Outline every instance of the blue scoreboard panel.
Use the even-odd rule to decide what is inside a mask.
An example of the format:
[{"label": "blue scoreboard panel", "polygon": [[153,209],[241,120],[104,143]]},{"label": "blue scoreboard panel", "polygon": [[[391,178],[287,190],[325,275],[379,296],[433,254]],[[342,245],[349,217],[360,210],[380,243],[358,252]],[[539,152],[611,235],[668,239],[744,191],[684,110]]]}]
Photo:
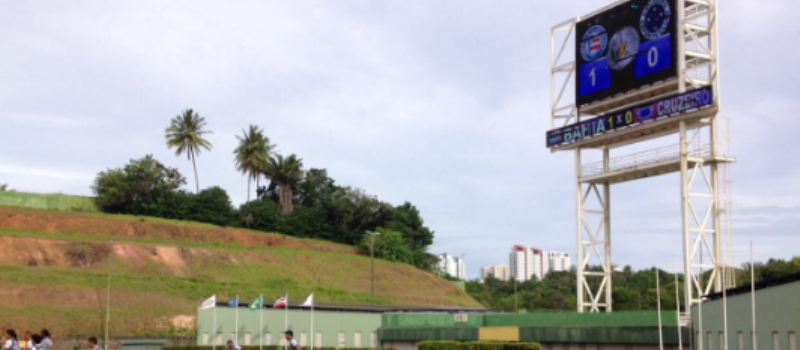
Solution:
[{"label": "blue scoreboard panel", "polygon": [[576,87],[576,102],[579,107],[617,94],[626,92],[677,76],[677,64],[676,41],[677,33],[675,0],[631,0],[594,16],[584,19],[577,24],[576,57],[577,66]]}]

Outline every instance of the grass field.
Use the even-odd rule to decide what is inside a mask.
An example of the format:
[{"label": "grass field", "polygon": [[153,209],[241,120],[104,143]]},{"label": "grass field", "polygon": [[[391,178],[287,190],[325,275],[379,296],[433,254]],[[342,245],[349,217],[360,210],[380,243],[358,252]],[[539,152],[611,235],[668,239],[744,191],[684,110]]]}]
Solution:
[{"label": "grass field", "polygon": [[[193,333],[196,306],[203,300],[215,293],[221,301],[238,294],[242,300],[249,300],[263,293],[268,300],[288,292],[296,303],[313,291],[318,301],[357,303],[370,301],[370,259],[350,246],[243,230],[225,229],[207,225],[153,219],[0,207],[0,328],[35,329],[47,326],[61,334],[100,334],[105,308],[109,261],[113,262],[111,335],[120,336],[166,335]],[[376,301],[385,304],[476,307],[480,305],[449,282],[408,265],[375,261]],[[117,239],[112,248],[108,240],[112,237]]]}]

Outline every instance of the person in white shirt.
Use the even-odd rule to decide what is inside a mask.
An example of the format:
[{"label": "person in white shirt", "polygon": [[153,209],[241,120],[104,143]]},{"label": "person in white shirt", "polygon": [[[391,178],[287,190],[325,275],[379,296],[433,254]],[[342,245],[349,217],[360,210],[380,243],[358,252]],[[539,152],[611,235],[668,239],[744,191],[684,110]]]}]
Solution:
[{"label": "person in white shirt", "polygon": [[299,344],[296,339],[293,338],[293,331],[289,330],[284,333],[289,346],[289,349],[294,350],[301,350],[301,348]]},{"label": "person in white shirt", "polygon": [[102,349],[98,344],[98,339],[95,337],[91,337],[89,338],[88,339],[88,346],[93,350],[102,350]]},{"label": "person in white shirt", "polygon": [[51,350],[53,343],[50,333],[47,329],[42,329],[41,332],[42,341],[41,341],[39,350]]},{"label": "person in white shirt", "polygon": [[7,336],[6,340],[3,345],[3,350],[21,350],[21,347],[19,342],[17,336],[16,332],[12,329],[8,329],[6,332]]}]

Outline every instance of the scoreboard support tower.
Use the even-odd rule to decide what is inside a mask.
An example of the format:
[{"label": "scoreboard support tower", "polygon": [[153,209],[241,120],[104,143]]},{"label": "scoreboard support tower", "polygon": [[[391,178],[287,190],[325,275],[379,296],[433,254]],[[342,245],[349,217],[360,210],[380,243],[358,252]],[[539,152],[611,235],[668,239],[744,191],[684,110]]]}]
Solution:
[{"label": "scoreboard support tower", "polygon": [[[682,322],[688,322],[691,306],[702,302],[703,296],[722,289],[723,243],[720,214],[729,215],[729,208],[723,208],[720,199],[720,166],[735,161],[721,145],[717,114],[720,108],[718,22],[717,0],[675,0],[676,24],[677,76],[579,107],[567,90],[575,88],[578,65],[574,54],[577,28],[581,18],[573,18],[551,28],[551,129],[561,128],[644,103],[657,103],[659,99],[697,89],[710,88],[713,93],[713,104],[674,115],[553,146],[548,144],[552,152],[574,151],[576,177],[577,307],[578,312],[611,312],[613,308],[611,229],[611,185],[671,173],[678,173],[680,178],[681,227],[682,245],[674,247],[675,255],[683,255],[684,288]],[[634,153],[627,147],[644,141],[671,136],[674,140],[676,133],[678,144]],[[601,161],[585,163],[586,152],[597,152]],[[588,18],[631,0],[617,2],[584,17]]]}]

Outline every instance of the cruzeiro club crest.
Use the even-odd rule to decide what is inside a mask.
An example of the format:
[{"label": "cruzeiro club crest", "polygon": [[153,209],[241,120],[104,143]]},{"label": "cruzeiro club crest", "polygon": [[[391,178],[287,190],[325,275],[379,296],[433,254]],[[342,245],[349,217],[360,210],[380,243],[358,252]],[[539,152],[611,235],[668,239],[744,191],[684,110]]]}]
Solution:
[{"label": "cruzeiro club crest", "polygon": [[599,25],[594,25],[585,32],[582,39],[580,49],[582,58],[588,62],[593,62],[603,55],[608,45],[608,35],[604,27]]},{"label": "cruzeiro club crest", "polygon": [[650,0],[641,13],[640,22],[640,29],[643,36],[649,40],[657,39],[665,33],[669,25],[671,10],[667,0]]}]

